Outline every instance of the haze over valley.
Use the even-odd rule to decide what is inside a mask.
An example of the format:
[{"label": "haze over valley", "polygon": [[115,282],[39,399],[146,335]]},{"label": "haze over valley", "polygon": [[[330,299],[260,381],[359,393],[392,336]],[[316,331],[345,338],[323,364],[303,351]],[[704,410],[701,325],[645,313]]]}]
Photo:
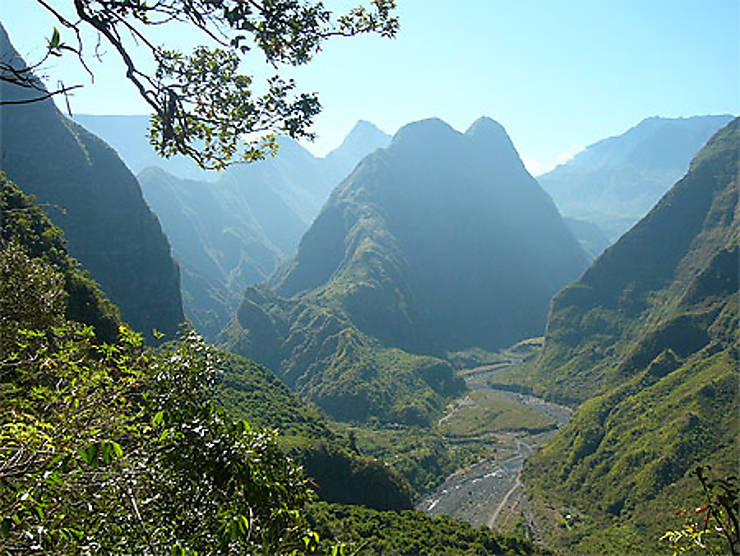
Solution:
[{"label": "haze over valley", "polygon": [[[270,2],[203,3],[180,13],[177,2],[112,7],[100,2],[59,12],[41,64],[17,46],[4,7],[0,14],[0,547],[9,554],[58,553],[227,554],[597,554],[740,553],[738,510],[740,207],[740,124],[735,103],[707,102],[703,111],[646,108],[632,119],[627,104],[604,108],[602,134],[582,133],[587,145],[537,163],[532,145],[557,135],[543,119],[539,138],[527,136],[504,102],[491,102],[465,126],[443,109],[420,118],[409,104],[407,120],[373,121],[398,107],[379,109],[358,82],[334,148],[306,146],[323,104],[273,77],[264,92],[238,74],[241,57],[256,49],[278,74],[291,77],[315,57],[318,76],[323,41],[338,35],[382,41],[400,34],[395,3],[379,0],[342,18],[290,1],[273,14]],[[88,55],[68,32],[89,24],[110,44],[136,57],[149,46],[142,33],[169,9],[184,26],[249,34],[250,49],[233,37],[219,48],[185,57],[152,48],[160,70],[129,69],[128,76],[156,115],[124,110],[73,111],[75,87],[55,91],[44,71],[49,59]],[[478,107],[476,88],[459,78]],[[129,33],[143,45],[124,48]],[[562,142],[575,131],[561,124]],[[573,128],[585,125],[574,111]]]}]

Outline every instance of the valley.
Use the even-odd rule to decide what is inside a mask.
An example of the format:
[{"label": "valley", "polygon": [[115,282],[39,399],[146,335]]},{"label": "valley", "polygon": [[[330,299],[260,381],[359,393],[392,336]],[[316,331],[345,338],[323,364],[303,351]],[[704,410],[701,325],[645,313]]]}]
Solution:
[{"label": "valley", "polygon": [[[600,100],[595,114],[568,114],[568,125],[556,124],[562,108],[546,105],[547,87],[530,87],[537,100],[520,97],[536,127],[528,131],[494,92],[491,103],[469,105],[477,120],[432,110],[414,121],[385,118],[396,107],[409,119],[401,85],[379,113],[361,95],[366,86],[341,69],[353,91],[341,97],[347,112],[333,123],[348,132],[333,150],[307,148],[324,101],[300,88],[283,70],[309,63],[327,38],[370,33],[393,39],[399,29],[394,0],[373,0],[341,16],[315,0],[116,2],[33,0],[57,21],[38,64],[14,45],[0,20],[0,551],[4,554],[214,554],[372,555],[421,554],[739,554],[740,346],[740,120],[731,106],[707,105],[705,115],[649,116],[645,106],[628,112]],[[143,79],[153,90],[138,89],[149,115],[104,115],[113,103],[74,115],[66,89],[46,89],[45,61],[74,51],[86,70],[82,34],[70,34],[90,23],[124,60],[129,80]],[[228,41],[186,52],[152,47],[147,27],[176,21]],[[149,78],[120,42],[130,34],[151,48],[159,69]],[[276,70],[265,91],[240,69],[250,49]],[[380,84],[392,68],[376,48],[383,67],[365,72]],[[79,21],[49,7],[55,3],[74,5]],[[576,82],[581,112],[592,89]],[[534,139],[549,151],[548,161],[535,158]],[[650,97],[640,82],[633,97]],[[473,82],[457,85],[474,95]]]},{"label": "valley", "polygon": [[449,404],[436,426],[448,442],[455,444],[473,444],[483,448],[484,458],[453,472],[440,486],[418,499],[415,508],[431,515],[449,515],[471,523],[474,527],[485,526],[495,530],[512,531],[523,524],[536,540],[540,536],[526,498],[521,478],[522,467],[527,457],[553,435],[562,426],[570,420],[573,411],[568,407],[552,403],[534,396],[491,387],[487,385],[500,372],[519,365],[536,354],[538,344],[530,344],[526,351],[503,350],[501,363],[457,371],[465,380],[469,392]]}]

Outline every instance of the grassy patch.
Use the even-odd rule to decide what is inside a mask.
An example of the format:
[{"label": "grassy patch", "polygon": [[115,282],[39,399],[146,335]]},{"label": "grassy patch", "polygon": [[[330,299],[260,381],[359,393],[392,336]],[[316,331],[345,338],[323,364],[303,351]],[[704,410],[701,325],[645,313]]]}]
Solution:
[{"label": "grassy patch", "polygon": [[526,406],[507,394],[485,390],[476,390],[455,402],[451,411],[440,421],[439,428],[443,434],[454,436],[473,436],[493,432],[524,429],[540,429],[553,426],[555,422],[550,418]]}]

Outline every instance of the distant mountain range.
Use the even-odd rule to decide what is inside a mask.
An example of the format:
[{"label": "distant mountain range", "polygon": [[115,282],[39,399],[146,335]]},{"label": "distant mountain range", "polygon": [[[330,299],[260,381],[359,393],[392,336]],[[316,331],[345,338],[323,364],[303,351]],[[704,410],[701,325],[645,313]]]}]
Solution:
[{"label": "distant mountain range", "polygon": [[687,171],[691,159],[714,133],[733,118],[729,115],[685,117],[683,118],[647,118],[620,136],[607,138],[590,146],[567,162],[548,173],[538,177],[539,184],[550,194],[564,216],[590,222],[599,226],[612,243],[648,212],[667,190]]},{"label": "distant mountain range", "polygon": [[560,217],[552,201],[527,172],[502,126],[482,117],[463,135],[438,119],[412,123],[399,130],[390,146],[367,156],[337,188],[302,239],[296,256],[269,280],[273,288],[249,288],[235,320],[221,338],[226,345],[276,369],[293,386],[338,418],[363,419],[372,416],[406,422],[427,422],[449,394],[459,391],[448,364],[437,358],[415,354],[443,355],[449,350],[473,346],[496,348],[542,332],[550,296],[585,268],[588,259]]},{"label": "distant mountain range", "polygon": [[566,508],[575,525],[562,529],[562,517],[546,512],[542,515],[552,539],[576,553],[594,553],[618,541],[625,554],[643,550],[647,539],[657,539],[671,524],[672,511],[702,499],[699,484],[692,472],[697,465],[711,465],[718,476],[737,473],[738,449],[738,300],[740,227],[738,202],[740,137],[740,119],[735,119],[714,136],[692,161],[688,173],[670,189],[648,215],[598,258],[579,280],[562,290],[553,300],[543,351],[534,365],[521,371],[520,382],[554,399],[580,405],[572,422],[528,460],[525,472],[529,493],[535,493],[535,507]]},{"label": "distant mountain range", "polygon": [[287,137],[279,137],[280,150],[277,157],[269,157],[256,163],[234,165],[223,172],[202,170],[190,159],[180,155],[168,158],[158,156],[146,138],[149,116],[133,115],[88,115],[80,114],[74,116],[75,121],[110,144],[129,167],[136,174],[149,167],[157,167],[178,178],[206,182],[216,182],[228,175],[230,180],[251,187],[271,187],[308,226],[316,215],[334,186],[351,171],[360,159],[377,148],[387,146],[391,138],[369,122],[359,120],[340,146],[323,157],[316,157],[295,141]]},{"label": "distant mountain range", "polygon": [[[184,321],[177,266],[170,255],[169,245],[157,218],[147,207],[135,177],[106,143],[62,115],[51,99],[28,104],[0,105],[0,168],[24,193],[34,195],[56,225],[63,229],[67,240],[69,253],[89,271],[111,301],[118,306],[124,319],[150,339],[153,328],[163,332],[170,338],[176,333],[178,325]],[[33,98],[34,92],[0,80],[0,97],[5,101]],[[5,30],[0,27],[0,57],[4,60],[20,59],[10,42]]]},{"label": "distant mountain range", "polygon": [[278,156],[254,163],[235,165],[222,172],[200,170],[190,159],[179,156],[168,159],[158,157],[146,140],[147,116],[99,116],[79,115],[74,119],[111,142],[131,169],[137,172],[147,202],[158,216],[172,244],[174,256],[181,265],[183,302],[186,315],[197,329],[208,338],[213,338],[233,317],[247,285],[263,281],[275,271],[279,264],[294,253],[302,236],[333,188],[363,156],[389,143],[391,138],[366,121],[358,122],[339,147],[323,158],[317,158],[291,138],[279,138],[280,148]]}]

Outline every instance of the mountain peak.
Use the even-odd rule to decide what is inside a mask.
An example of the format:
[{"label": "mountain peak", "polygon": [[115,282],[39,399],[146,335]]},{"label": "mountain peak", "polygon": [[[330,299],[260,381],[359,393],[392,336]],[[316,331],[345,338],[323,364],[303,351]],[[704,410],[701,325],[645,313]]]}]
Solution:
[{"label": "mountain peak", "polygon": [[486,116],[482,116],[472,123],[466,132],[466,135],[474,136],[483,133],[497,133],[501,135],[508,136],[503,126],[495,120]]},{"label": "mountain peak", "polygon": [[352,136],[358,133],[377,133],[384,134],[374,123],[362,119],[357,121],[353,127],[348,135],[348,137]]},{"label": "mountain peak", "polygon": [[[495,120],[485,116],[477,119],[468,129],[465,134],[468,137],[481,144],[487,149],[495,149],[508,154],[516,154],[516,150],[511,140],[503,126]],[[516,157],[519,158],[517,153]]]},{"label": "mountain peak", "polygon": [[341,156],[348,152],[353,154],[353,158],[363,158],[357,154],[363,152],[369,152],[379,147],[387,145],[390,141],[390,137],[371,122],[364,120],[358,120],[343,141],[341,145],[327,155],[327,158],[334,156]]},{"label": "mountain peak", "polygon": [[439,118],[429,118],[410,123],[404,126],[397,131],[393,138],[392,144],[395,146],[412,145],[419,145],[423,144],[429,146],[435,144],[441,139],[459,135],[461,134],[448,124]]}]

